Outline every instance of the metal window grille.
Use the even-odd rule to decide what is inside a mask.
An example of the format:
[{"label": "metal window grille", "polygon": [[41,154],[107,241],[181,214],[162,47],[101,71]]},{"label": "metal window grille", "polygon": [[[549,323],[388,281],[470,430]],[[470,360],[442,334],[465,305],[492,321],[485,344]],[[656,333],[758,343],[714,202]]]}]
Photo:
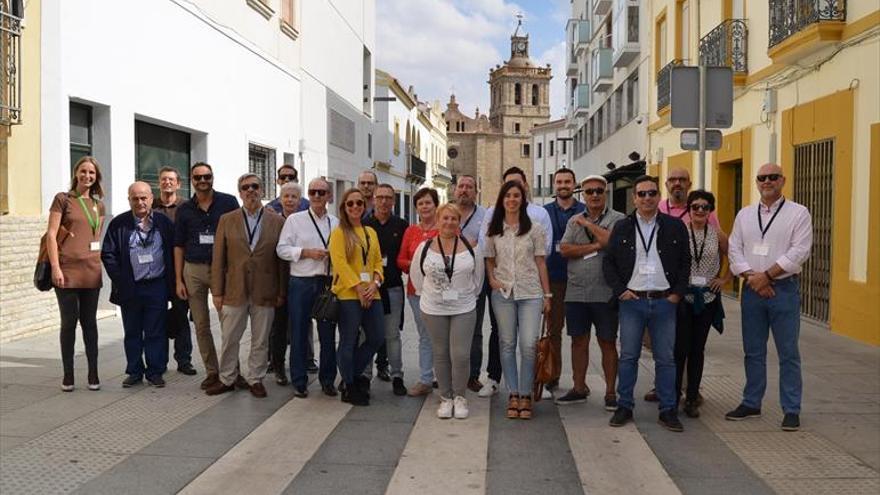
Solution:
[{"label": "metal window grille", "polygon": [[271,200],[275,198],[275,150],[254,144],[249,144],[249,172],[258,175],[263,183],[263,200]]},{"label": "metal window grille", "polygon": [[21,75],[21,43],[20,45],[22,19],[14,14],[16,9],[9,10],[5,1],[0,3],[0,125],[14,125],[22,123],[22,113],[21,102],[22,98]]}]

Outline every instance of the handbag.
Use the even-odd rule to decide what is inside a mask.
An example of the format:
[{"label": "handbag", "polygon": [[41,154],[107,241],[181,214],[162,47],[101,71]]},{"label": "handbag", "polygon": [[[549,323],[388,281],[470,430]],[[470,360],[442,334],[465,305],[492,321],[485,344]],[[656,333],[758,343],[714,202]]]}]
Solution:
[{"label": "handbag", "polygon": [[[47,239],[48,233],[41,236],[40,246],[33,277],[33,282],[35,287],[38,291],[45,292],[53,289],[51,265],[48,258]],[[59,247],[69,235],[69,231],[63,226],[59,226],[57,237],[56,238]]]},{"label": "handbag", "polygon": [[535,377],[533,382],[532,401],[537,402],[541,400],[543,386],[560,373],[561,369],[561,359],[556,353],[551,341],[549,330],[549,321],[545,320],[542,315],[542,334],[536,345]]},{"label": "handbag", "polygon": [[316,298],[311,310],[311,317],[319,322],[323,321],[335,323],[338,321],[339,311],[339,301],[335,293],[332,292],[332,277],[326,276],[321,291]]}]

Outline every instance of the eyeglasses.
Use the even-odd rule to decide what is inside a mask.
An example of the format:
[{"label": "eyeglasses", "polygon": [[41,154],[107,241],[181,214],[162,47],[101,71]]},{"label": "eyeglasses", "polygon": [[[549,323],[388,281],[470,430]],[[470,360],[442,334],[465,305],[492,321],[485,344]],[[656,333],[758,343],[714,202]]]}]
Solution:
[{"label": "eyeglasses", "polygon": [[699,211],[701,210],[705,212],[710,212],[712,209],[711,205],[707,204],[700,204],[694,203],[690,205],[690,210],[693,211]]},{"label": "eyeglasses", "polygon": [[584,189],[583,192],[585,196],[598,195],[596,196],[602,195],[606,192],[604,188],[590,188],[588,189]]},{"label": "eyeglasses", "polygon": [[279,180],[286,181],[295,181],[297,180],[297,176],[292,174],[288,175],[289,174],[283,174],[285,175],[280,175],[278,176]]},{"label": "eyeglasses", "polygon": [[197,174],[192,176],[193,181],[211,181],[213,178],[213,174],[208,173],[210,174]]},{"label": "eyeglasses", "polygon": [[766,174],[764,175],[757,175],[756,178],[757,181],[762,183],[768,180],[772,181],[776,181],[780,179],[782,176],[781,174]]},{"label": "eyeglasses", "polygon": [[688,182],[690,178],[682,177],[669,177],[668,179],[667,177],[667,182]]},{"label": "eyeglasses", "polygon": [[376,182],[372,181],[359,181],[359,185],[364,186],[372,186],[376,184]]},{"label": "eyeglasses", "polygon": [[379,200],[384,200],[393,201],[394,199],[394,197],[393,196],[383,195],[376,195],[375,197],[374,195],[374,199],[378,201]]},{"label": "eyeglasses", "polygon": [[247,184],[244,184],[240,186],[240,191],[255,191],[260,189],[260,185],[256,183],[251,183]]},{"label": "eyeglasses", "polygon": [[312,189],[308,190],[308,195],[311,196],[318,196],[322,197],[326,195],[328,191],[327,190],[319,189]]},{"label": "eyeglasses", "polygon": [[641,198],[650,197],[652,198],[657,196],[659,193],[659,191],[655,189],[656,190],[638,191],[636,192],[637,196]]},{"label": "eyeglasses", "polygon": [[345,205],[350,208],[353,207],[361,207],[365,204],[363,200],[349,200],[345,202]]}]

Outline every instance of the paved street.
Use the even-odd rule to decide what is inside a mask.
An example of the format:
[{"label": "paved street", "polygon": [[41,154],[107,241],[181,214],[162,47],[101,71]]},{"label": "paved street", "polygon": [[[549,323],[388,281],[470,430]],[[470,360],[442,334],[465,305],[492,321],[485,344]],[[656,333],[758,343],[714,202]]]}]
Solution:
[{"label": "paved street", "polygon": [[[393,397],[389,384],[373,381],[373,406],[358,409],[323,396],[314,383],[308,399],[293,399],[291,388],[280,388],[267,379],[268,399],[259,400],[242,391],[210,398],[197,388],[205,374],[189,377],[169,371],[167,388],[121,388],[124,366],[121,323],[117,317],[99,321],[102,391],[85,390],[85,357],[77,354],[77,391],[60,392],[61,365],[56,334],[38,336],[2,345],[0,358],[0,493],[193,493],[359,493],[508,493],[660,493],[664,494],[879,493],[880,482],[880,350],[836,335],[816,326],[804,325],[801,334],[805,398],[800,433],[781,432],[774,354],[771,343],[770,380],[762,418],[741,422],[724,421],[723,413],[737,405],[743,379],[738,307],[727,298],[727,333],[710,335],[703,392],[706,400],[699,420],[684,418],[685,433],[671,433],[657,425],[655,405],[637,400],[636,423],[615,430],[607,426],[609,416],[599,404],[604,386],[597,365],[599,353],[593,342],[588,382],[594,393],[587,404],[559,407],[548,401],[537,404],[532,422],[505,420],[501,394],[490,401],[472,396],[469,420],[436,420],[436,395],[427,399]],[[415,330],[409,312],[404,332],[407,385],[416,374]],[[650,387],[653,366],[649,354],[643,357],[637,393],[640,398]],[[571,385],[570,377],[563,377],[563,389]]]}]

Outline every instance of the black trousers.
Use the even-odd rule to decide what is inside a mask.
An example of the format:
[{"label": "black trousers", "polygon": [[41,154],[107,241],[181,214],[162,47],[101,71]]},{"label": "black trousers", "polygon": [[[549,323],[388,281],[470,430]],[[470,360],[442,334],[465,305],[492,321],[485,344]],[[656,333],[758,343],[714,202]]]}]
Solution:
[{"label": "black trousers", "polygon": [[77,322],[81,327],[88,365],[88,375],[89,383],[98,383],[98,334],[96,318],[100,289],[73,289],[55,288],[60,314],[61,325],[60,332],[60,343],[65,383],[73,384],[74,370],[74,357]]},{"label": "black trousers", "polygon": [[285,368],[285,362],[288,345],[288,312],[287,305],[286,304],[275,308],[274,318],[269,337],[269,361],[271,362],[273,369],[277,373],[283,373]]},{"label": "black trousers", "polygon": [[687,381],[686,400],[694,400],[698,397],[704,366],[704,351],[711,325],[720,302],[720,296],[716,296],[715,300],[705,306],[701,314],[695,314],[693,310],[694,306],[683,300],[677,305],[676,332],[676,338],[674,352],[676,367],[676,385],[677,397],[680,397],[684,373],[687,372]]}]

